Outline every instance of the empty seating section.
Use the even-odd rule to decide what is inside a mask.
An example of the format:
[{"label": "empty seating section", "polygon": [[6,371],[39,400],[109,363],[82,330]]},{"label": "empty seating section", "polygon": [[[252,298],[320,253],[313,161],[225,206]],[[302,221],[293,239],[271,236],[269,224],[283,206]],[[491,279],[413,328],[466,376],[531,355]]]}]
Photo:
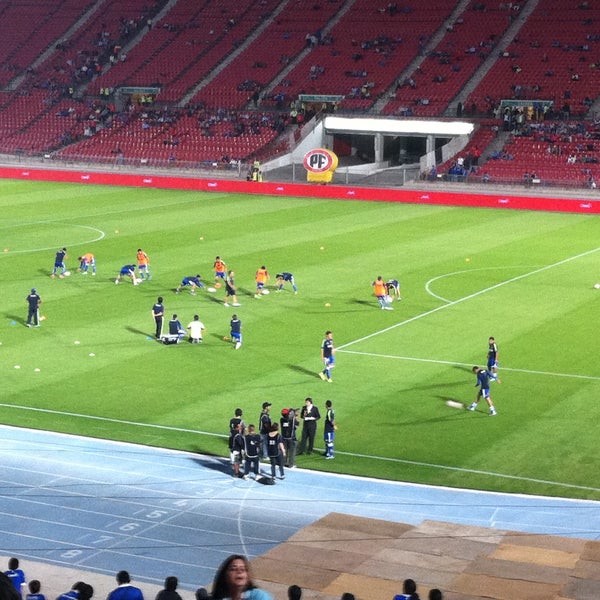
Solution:
[{"label": "empty seating section", "polygon": [[473,0],[463,13],[447,26],[445,35],[438,45],[429,53],[417,70],[401,81],[393,99],[384,107],[384,114],[413,114],[419,116],[439,116],[443,114],[451,99],[455,97],[487,56],[495,51],[495,47],[510,23],[507,10],[498,8],[495,3],[492,8],[488,8],[479,0]]},{"label": "empty seating section", "polygon": [[532,130],[532,134],[528,136],[512,136],[509,142],[497,156],[486,161],[480,171],[489,175],[492,181],[526,181],[526,175],[539,181],[541,185],[561,182],[573,185],[586,185],[592,176],[597,182],[600,178],[600,129],[590,125],[586,127],[576,123],[554,122],[541,124]]},{"label": "empty seating section", "polygon": [[157,22],[144,38],[131,52],[125,64],[118,65],[99,78],[97,84],[101,86],[114,87],[122,83],[129,85],[145,86],[159,84],[162,88],[160,100],[174,102],[191,90],[239,45],[260,23],[264,13],[269,13],[277,4],[276,0],[269,0],[258,5],[250,0],[240,0],[234,3],[219,2],[195,4],[179,1],[161,21]]},{"label": "empty seating section", "polygon": [[69,28],[85,11],[93,2],[89,0],[85,2],[78,0],[49,0],[42,2],[36,2],[32,0],[0,0],[0,18],[4,24],[0,38],[0,86],[6,86],[12,79],[21,74],[49,47],[53,47]]},{"label": "empty seating section", "polygon": [[[469,98],[468,103],[475,103],[481,111],[489,108],[490,104],[509,98],[553,100],[557,109],[568,103],[572,112],[582,114],[587,111],[586,98],[594,100],[600,92],[600,3],[577,0],[566,2],[556,2],[552,0],[540,0],[539,4],[508,48],[504,56],[499,58],[491,70]],[[586,5],[590,8],[577,8]]]},{"label": "empty seating section", "polygon": [[[374,102],[395,80],[402,71],[419,52],[419,39],[433,34],[452,11],[455,3],[451,0],[442,0],[433,6],[429,3],[419,3],[408,9],[387,10],[386,3],[374,3],[369,0],[357,0],[350,10],[332,27],[330,44],[318,45],[288,74],[286,84],[275,87],[273,94],[282,93],[293,99],[300,93],[317,94],[340,94],[346,96],[341,108],[363,110],[371,107]],[[311,67],[317,67],[317,72],[311,71]]]},{"label": "empty seating section", "polygon": [[190,163],[210,162],[223,163],[231,159],[244,159],[253,155],[277,136],[271,116],[257,113],[235,113],[224,111],[216,116],[194,111],[180,109],[166,113],[167,118],[162,118],[161,111],[148,111],[140,108],[130,121],[121,124],[117,118],[111,128],[102,129],[95,135],[63,149],[58,153],[64,156],[76,155],[92,157],[102,160],[116,160],[120,153],[126,159],[139,158],[162,161],[184,161]]},{"label": "empty seating section", "polygon": [[[520,15],[519,4],[471,0],[457,17],[455,0],[403,4],[362,0],[173,0],[161,18],[153,18],[167,0],[44,0],[0,0],[0,16],[4,24],[0,56],[0,151],[42,154],[52,151],[64,156],[85,156],[99,160],[137,160],[226,164],[229,160],[266,156],[267,148],[285,148],[287,143],[278,137],[289,117],[286,110],[299,94],[345,95],[340,111],[370,111],[378,99],[385,101],[383,115],[441,116],[488,56],[495,58],[494,65],[465,102],[464,114],[491,110],[501,99],[552,100],[563,122],[526,121],[513,132],[505,148],[491,157],[484,150],[495,137],[502,120],[482,121],[461,156],[483,153],[474,175],[496,181],[521,180],[526,172],[544,182],[562,180],[583,186],[599,176],[600,134],[591,123],[583,130],[568,118],[587,112],[600,93],[600,2],[541,0],[501,57],[497,43]],[[155,106],[117,107],[99,91],[120,86],[161,87]],[[433,50],[422,56],[434,34],[444,34]],[[420,56],[421,66],[404,77],[407,67]],[[30,68],[46,50],[49,56],[38,68]],[[444,173],[452,160],[437,169]],[[78,89],[71,98],[67,88]]]},{"label": "empty seating section", "polygon": [[[316,10],[314,0],[297,0],[289,3],[289,10],[285,10],[269,24],[263,33],[256,39],[211,82],[206,86],[201,88],[192,101],[201,101],[210,106],[221,106],[225,101],[232,107],[240,108],[246,105],[254,92],[263,90],[272,81],[279,81],[284,78],[278,76],[287,66],[306,46],[306,34],[321,31],[339,9],[339,4],[330,2],[317,5],[320,9]],[[267,101],[267,105],[274,104]]]},{"label": "empty seating section", "polygon": [[145,25],[147,17],[147,1],[143,0],[104,0],[96,3],[94,12],[69,39],[60,39],[57,45],[57,50],[38,70],[37,81],[47,80],[64,85],[87,85],[99,71],[102,61],[106,62],[116,48],[119,55],[120,40],[129,38]]}]

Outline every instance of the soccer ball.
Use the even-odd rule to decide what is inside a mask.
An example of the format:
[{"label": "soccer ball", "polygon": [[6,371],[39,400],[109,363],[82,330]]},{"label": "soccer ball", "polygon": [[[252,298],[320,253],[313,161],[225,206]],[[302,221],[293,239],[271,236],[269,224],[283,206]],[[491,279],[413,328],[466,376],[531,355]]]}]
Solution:
[{"label": "soccer ball", "polygon": [[71,272],[70,271],[66,271],[62,274],[66,277],[70,276],[71,274]]},{"label": "soccer ball", "polygon": [[269,289],[263,289],[262,292],[263,295],[269,295],[270,292]]},{"label": "soccer ball", "polygon": [[596,283],[594,286],[595,289],[600,289],[600,283]]},{"label": "soccer ball", "polygon": [[211,293],[215,293],[216,292],[216,288],[214,287],[207,287],[207,292]]},{"label": "soccer ball", "polygon": [[144,281],[140,278],[136,278],[135,280],[134,278],[134,283],[137,285],[141,284],[142,281]]}]

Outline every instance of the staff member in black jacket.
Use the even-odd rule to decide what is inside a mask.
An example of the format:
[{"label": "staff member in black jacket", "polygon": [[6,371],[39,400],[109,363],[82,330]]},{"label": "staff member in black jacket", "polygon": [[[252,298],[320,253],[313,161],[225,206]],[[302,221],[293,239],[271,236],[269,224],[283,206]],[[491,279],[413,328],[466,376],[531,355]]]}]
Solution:
[{"label": "staff member in black jacket", "polygon": [[305,406],[302,408],[300,417],[303,421],[303,426],[301,439],[299,448],[298,455],[307,454],[312,454],[317,427],[317,422],[320,418],[320,414],[318,409],[314,404],[313,406],[312,398],[309,397],[305,399]]}]

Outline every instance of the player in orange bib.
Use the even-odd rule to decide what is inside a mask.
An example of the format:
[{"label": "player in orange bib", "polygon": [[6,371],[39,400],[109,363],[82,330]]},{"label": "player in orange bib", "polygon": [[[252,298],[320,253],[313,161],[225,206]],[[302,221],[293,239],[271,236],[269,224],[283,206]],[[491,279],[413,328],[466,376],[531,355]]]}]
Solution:
[{"label": "player in orange bib", "polygon": [[96,274],[96,268],[95,257],[93,253],[87,253],[77,258],[80,263],[79,270],[81,274],[85,275],[89,272],[89,268],[92,267],[92,275],[95,276]]},{"label": "player in orange bib", "polygon": [[381,309],[386,310],[393,310],[393,307],[391,307],[388,297],[386,282],[384,281],[382,276],[378,276],[376,280],[372,284],[374,291],[374,293],[377,298],[380,305]]},{"label": "player in orange bib", "polygon": [[215,274],[215,282],[219,284],[215,287],[220,287],[221,283],[219,282],[226,280],[227,267],[225,262],[221,258],[220,256],[216,256],[215,261],[213,266]]},{"label": "player in orange bib", "polygon": [[257,298],[263,295],[264,287],[270,277],[268,271],[264,265],[257,270],[255,277],[256,287],[256,292],[255,297]]},{"label": "player in orange bib", "polygon": [[150,260],[147,254],[140,248],[139,248],[137,252],[138,271],[141,279],[149,280],[152,278],[149,267],[150,263]]}]

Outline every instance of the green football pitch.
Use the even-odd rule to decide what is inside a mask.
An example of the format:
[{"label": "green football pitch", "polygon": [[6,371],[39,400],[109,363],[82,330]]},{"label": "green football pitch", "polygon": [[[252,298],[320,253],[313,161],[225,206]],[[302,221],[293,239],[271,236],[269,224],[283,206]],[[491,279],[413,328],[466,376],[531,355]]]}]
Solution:
[{"label": "green football pitch", "polygon": [[[600,370],[596,351],[600,293],[593,285],[600,280],[600,222],[596,216],[348,201],[254,196],[7,181],[0,182],[0,283],[2,290],[0,369],[2,373],[2,423],[226,456],[228,418],[241,406],[247,424],[257,421],[263,401],[272,402],[275,417],[283,407],[299,407],[308,395],[323,412],[326,399],[334,403],[338,425],[335,461],[325,461],[319,453],[297,459],[300,467],[430,484],[595,499],[600,500],[600,462],[597,439],[600,416]],[[203,345],[165,346],[153,340],[152,304],[164,295],[167,317],[176,312],[185,326],[196,313],[207,326]],[[183,277],[200,273],[207,284],[213,281],[212,265],[219,254],[236,273],[241,308],[223,307],[223,292],[173,293]],[[498,340],[501,384],[491,384],[498,415],[491,418],[483,401],[474,413],[463,409],[477,396],[472,365],[485,365],[488,336]],[[263,264],[273,274],[291,270],[299,288],[254,299],[254,272]],[[137,286],[113,282],[122,265],[135,262],[138,247],[150,254],[152,279]],[[380,310],[370,285],[378,275],[401,280],[402,298],[391,311]],[[320,348],[325,330],[332,330],[338,351],[332,384],[319,380]],[[26,329],[26,296],[34,286],[42,298],[42,327]],[[70,278],[50,279],[56,249],[68,247]],[[243,322],[244,344],[237,352],[226,339],[234,309]],[[94,252],[98,270],[96,277],[77,273],[78,255]]]}]

